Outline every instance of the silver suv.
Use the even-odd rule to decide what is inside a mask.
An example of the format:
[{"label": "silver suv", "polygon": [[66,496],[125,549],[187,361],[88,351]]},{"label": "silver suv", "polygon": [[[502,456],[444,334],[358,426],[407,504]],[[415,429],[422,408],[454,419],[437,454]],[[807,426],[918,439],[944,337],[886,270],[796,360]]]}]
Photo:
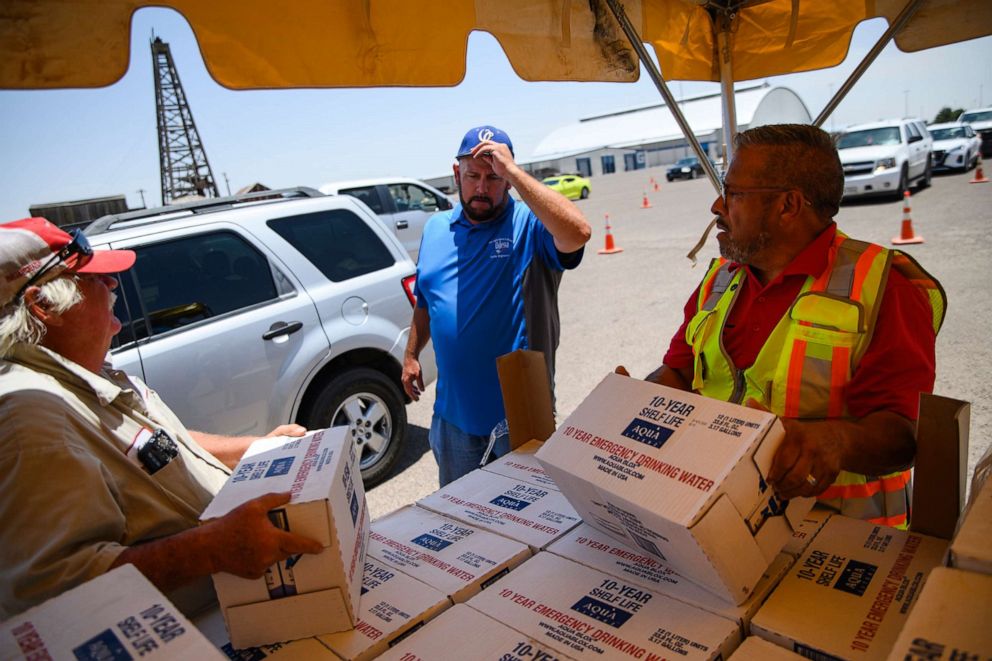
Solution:
[{"label": "silver suv", "polygon": [[875,195],[892,195],[901,198],[913,182],[917,182],[921,189],[930,186],[933,171],[932,140],[923,119],[896,119],[852,126],[846,129],[837,142],[838,153],[844,170],[844,198]]},{"label": "silver suv", "polygon": [[[111,349],[114,367],[142,376],[190,428],[214,433],[260,435],[280,424],[295,421],[311,428],[346,425],[360,450],[363,480],[370,487],[387,477],[407,433],[405,398],[399,377],[412,313],[415,266],[397,239],[368,208],[347,196],[326,196],[313,189],[289,189],[216,199],[103,217],[84,230],[94,247],[134,249],[138,257],[133,269],[121,275],[115,312],[125,325]],[[432,350],[420,359],[428,381],[437,376]]]}]

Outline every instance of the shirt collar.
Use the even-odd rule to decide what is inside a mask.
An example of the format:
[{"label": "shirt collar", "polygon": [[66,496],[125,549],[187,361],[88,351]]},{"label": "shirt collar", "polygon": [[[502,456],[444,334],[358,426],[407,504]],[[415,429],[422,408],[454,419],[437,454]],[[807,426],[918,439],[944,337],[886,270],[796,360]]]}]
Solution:
[{"label": "shirt collar", "polygon": [[[831,222],[820,234],[803,249],[793,259],[769,285],[778,282],[789,276],[797,275],[819,277],[828,266],[830,248],[836,235],[837,227],[835,222]],[[743,269],[749,278],[753,278],[755,282],[759,282],[752,270],[746,264]],[[735,263],[731,266],[732,271],[743,266]]]},{"label": "shirt collar", "polygon": [[45,347],[23,343],[16,343],[10,356],[10,360],[38,372],[46,374],[67,385],[92,391],[102,406],[108,406],[123,393],[124,389],[109,379],[109,364],[105,364],[101,374],[96,374],[76,363]]}]

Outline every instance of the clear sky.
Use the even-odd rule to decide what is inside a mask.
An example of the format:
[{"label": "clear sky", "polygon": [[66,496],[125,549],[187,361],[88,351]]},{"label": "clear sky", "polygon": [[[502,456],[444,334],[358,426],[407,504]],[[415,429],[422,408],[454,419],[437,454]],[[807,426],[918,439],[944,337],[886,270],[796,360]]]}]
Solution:
[{"label": "clear sky", "polygon": [[[138,11],[133,20],[131,66],[123,79],[107,89],[0,93],[0,221],[26,217],[29,205],[125,194],[131,207],[142,207],[140,189],[148,206],[160,205],[160,182],[153,78],[149,42],[153,33],[168,42],[218,185],[226,193],[225,172],[232,191],[256,181],[271,187],[320,184],[334,180],[393,175],[423,178],[448,174],[453,155],[464,131],[473,126],[492,123],[506,130],[514,141],[518,158],[525,161],[543,137],[556,128],[586,116],[662,102],[646,74],[635,84],[565,83],[527,83],[516,77],[492,36],[476,33],[470,37],[467,76],[458,87],[263,91],[229,91],[208,76],[186,20],[170,10],[148,8]],[[908,114],[932,119],[941,106],[968,108],[992,104],[992,36],[909,55],[889,46],[824,126],[828,128]],[[878,19],[858,27],[847,62],[833,69],[773,78],[768,82],[793,88],[815,116],[886,27]],[[671,83],[676,98],[717,91],[716,83]]]}]

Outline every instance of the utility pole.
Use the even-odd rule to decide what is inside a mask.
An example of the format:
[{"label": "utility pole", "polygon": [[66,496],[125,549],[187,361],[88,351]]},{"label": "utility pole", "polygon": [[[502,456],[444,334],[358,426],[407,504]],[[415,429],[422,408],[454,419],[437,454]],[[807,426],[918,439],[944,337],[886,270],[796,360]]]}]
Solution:
[{"label": "utility pole", "polygon": [[148,208],[147,207],[144,196],[145,190],[146,189],[138,189],[136,192],[140,195],[141,199],[142,209]]},{"label": "utility pole", "polygon": [[170,47],[157,36],[151,43],[155,89],[161,180],[162,205],[168,205],[174,200],[187,196],[220,197],[208,160],[171,55]]},{"label": "utility pole", "polygon": [[229,195],[230,197],[231,193],[228,176],[227,176],[226,172],[222,172],[222,176],[224,177],[227,193],[228,197]]}]

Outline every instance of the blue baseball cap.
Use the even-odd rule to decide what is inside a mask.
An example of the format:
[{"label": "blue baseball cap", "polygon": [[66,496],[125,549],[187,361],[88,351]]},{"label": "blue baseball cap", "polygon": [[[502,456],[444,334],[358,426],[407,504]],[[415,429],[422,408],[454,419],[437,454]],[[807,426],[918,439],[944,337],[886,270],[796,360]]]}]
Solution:
[{"label": "blue baseball cap", "polygon": [[469,156],[474,148],[481,142],[487,140],[507,145],[513,155],[513,146],[509,136],[503,131],[490,125],[485,125],[471,129],[465,134],[455,158],[459,159],[468,156]]}]

